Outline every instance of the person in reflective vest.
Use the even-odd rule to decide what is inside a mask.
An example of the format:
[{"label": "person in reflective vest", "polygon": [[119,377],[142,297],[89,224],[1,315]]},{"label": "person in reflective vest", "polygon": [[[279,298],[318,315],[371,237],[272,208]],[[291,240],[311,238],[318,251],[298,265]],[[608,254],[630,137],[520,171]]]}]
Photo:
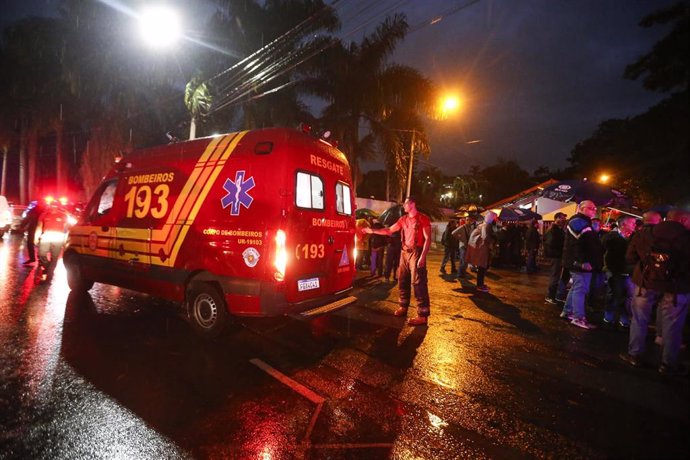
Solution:
[{"label": "person in reflective vest", "polygon": [[64,211],[55,206],[49,206],[40,214],[38,221],[38,227],[36,233],[36,241],[38,248],[38,257],[40,265],[43,269],[47,279],[51,278],[64,244],[68,230],[68,214]]}]

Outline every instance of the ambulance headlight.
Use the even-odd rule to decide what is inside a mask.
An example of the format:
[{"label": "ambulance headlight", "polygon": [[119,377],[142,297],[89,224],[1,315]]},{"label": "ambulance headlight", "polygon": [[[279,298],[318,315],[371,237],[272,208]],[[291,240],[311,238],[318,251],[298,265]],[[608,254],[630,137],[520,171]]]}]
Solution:
[{"label": "ambulance headlight", "polygon": [[275,238],[275,252],[274,265],[275,269],[274,278],[278,281],[284,281],[287,262],[286,235],[283,230],[277,230]]},{"label": "ambulance headlight", "polygon": [[78,220],[77,218],[71,215],[70,215],[67,217],[67,221],[70,226],[73,226],[77,224]]}]

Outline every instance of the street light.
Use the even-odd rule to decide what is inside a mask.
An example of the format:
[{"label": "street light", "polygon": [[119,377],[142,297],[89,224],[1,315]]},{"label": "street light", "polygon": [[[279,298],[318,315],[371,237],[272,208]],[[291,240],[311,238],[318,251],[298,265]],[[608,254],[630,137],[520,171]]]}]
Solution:
[{"label": "street light", "polygon": [[148,45],[154,48],[161,48],[170,46],[176,42],[181,36],[181,28],[179,16],[176,12],[162,5],[151,6],[142,11],[139,18],[140,24],[140,29],[142,36]]},{"label": "street light", "polygon": [[607,184],[610,180],[610,175],[606,173],[602,173],[599,177],[599,182],[603,184]]},{"label": "street light", "polygon": [[[460,103],[459,99],[453,95],[446,95],[440,99],[439,108],[439,112],[441,116],[441,119],[446,119],[448,115],[458,110]],[[416,130],[392,129],[392,131],[407,132],[411,133],[410,154],[406,191],[406,197],[409,197],[411,193],[411,187],[414,157],[414,150]]]},{"label": "street light", "polygon": [[455,113],[459,109],[460,105],[460,101],[458,97],[454,95],[445,95],[440,99],[439,104],[439,118],[442,120],[446,119],[450,114]]}]

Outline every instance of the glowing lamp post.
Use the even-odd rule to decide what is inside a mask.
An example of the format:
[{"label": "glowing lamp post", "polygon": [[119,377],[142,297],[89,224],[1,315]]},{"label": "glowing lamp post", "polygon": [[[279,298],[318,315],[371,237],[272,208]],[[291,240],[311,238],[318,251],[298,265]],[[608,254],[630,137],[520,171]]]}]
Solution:
[{"label": "glowing lamp post", "polygon": [[175,11],[163,6],[151,6],[142,11],[139,17],[140,27],[141,34],[144,40],[150,47],[158,49],[168,47],[174,45],[181,35],[181,26],[179,16]]},{"label": "glowing lamp post", "polygon": [[452,95],[448,95],[441,98],[439,106],[439,118],[443,120],[447,118],[451,114],[455,113],[460,107],[460,100],[456,96]]},{"label": "glowing lamp post", "polygon": [[[439,119],[446,119],[451,114],[456,112],[460,106],[460,101],[456,96],[448,95],[441,98],[439,102],[438,111]],[[414,158],[414,150],[416,129],[411,130],[395,129],[392,131],[411,132],[410,155],[406,191],[406,197],[409,197],[411,192],[411,187]]]}]

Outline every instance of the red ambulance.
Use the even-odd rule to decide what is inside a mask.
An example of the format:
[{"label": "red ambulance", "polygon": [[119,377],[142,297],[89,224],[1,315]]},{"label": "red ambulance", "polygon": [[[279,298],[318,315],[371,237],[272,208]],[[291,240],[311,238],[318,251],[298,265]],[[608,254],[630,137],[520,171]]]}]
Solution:
[{"label": "red ambulance", "polygon": [[230,315],[259,317],[285,315],[313,316],[341,308],[357,300],[348,294],[353,285],[355,240],[354,198],[349,165],[343,153],[325,141],[293,129],[274,128],[215,136],[142,150],[126,156],[104,178],[78,222],[70,231],[64,255],[68,284],[72,290],[86,291],[96,282],[120,286],[183,303],[188,320],[197,331],[213,337],[221,332]]}]

